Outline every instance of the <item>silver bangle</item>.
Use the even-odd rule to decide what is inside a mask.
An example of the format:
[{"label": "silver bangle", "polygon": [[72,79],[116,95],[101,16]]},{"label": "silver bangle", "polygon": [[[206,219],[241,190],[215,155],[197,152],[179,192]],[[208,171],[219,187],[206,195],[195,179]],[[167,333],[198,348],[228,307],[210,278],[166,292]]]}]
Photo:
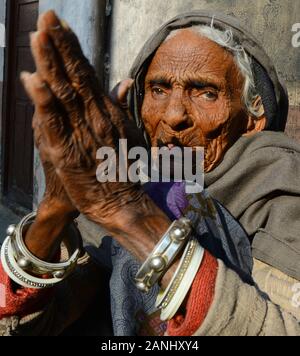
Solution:
[{"label": "silver bangle", "polygon": [[30,275],[20,268],[15,259],[13,254],[13,250],[11,241],[10,237],[7,237],[3,244],[1,248],[1,261],[3,268],[6,273],[10,278],[12,280],[19,285],[26,288],[35,289],[43,289],[52,287],[56,284],[62,281],[62,279],[55,278],[47,279],[40,278],[36,277]]},{"label": "silver bangle", "polygon": [[191,221],[185,218],[182,218],[174,222],[170,227],[138,272],[135,278],[136,287],[142,292],[147,293],[163,276],[165,274],[172,263],[186,244],[191,233],[192,228],[191,225]]},{"label": "silver bangle", "polygon": [[49,276],[60,279],[64,278],[73,270],[80,255],[81,251],[79,247],[80,245],[80,233],[74,223],[68,228],[72,231],[63,241],[68,252],[69,258],[67,262],[54,263],[50,263],[40,260],[31,253],[26,246],[23,238],[24,234],[24,229],[30,225],[35,220],[37,213],[31,213],[24,218],[17,226],[12,225],[7,229],[7,233],[11,240],[14,257],[19,267],[23,270],[31,274],[39,276]]}]

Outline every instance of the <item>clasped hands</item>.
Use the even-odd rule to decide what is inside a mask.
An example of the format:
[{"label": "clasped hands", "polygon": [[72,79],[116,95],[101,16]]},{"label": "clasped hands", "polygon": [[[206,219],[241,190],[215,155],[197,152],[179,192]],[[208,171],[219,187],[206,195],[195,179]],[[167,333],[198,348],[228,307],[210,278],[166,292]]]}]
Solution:
[{"label": "clasped hands", "polygon": [[[126,114],[126,110],[105,95],[96,77],[95,71],[84,56],[77,37],[67,25],[57,17],[52,10],[40,16],[38,23],[38,31],[31,35],[31,47],[36,66],[36,72],[32,74],[25,72],[21,75],[22,82],[35,107],[35,112],[33,120],[34,137],[36,146],[39,151],[46,178],[46,192],[44,198],[48,205],[64,214],[74,217],[80,212],[86,215],[90,219],[110,230],[118,229],[123,222],[122,218],[134,214],[146,198],[140,186],[132,183],[98,183],[96,176],[96,170],[99,163],[96,159],[96,153],[99,148],[106,146],[117,149],[119,139],[130,138],[135,138],[136,142],[130,142],[131,145],[140,144],[142,140],[141,135]],[[121,89],[120,96],[124,96],[131,82],[127,81]]]}]

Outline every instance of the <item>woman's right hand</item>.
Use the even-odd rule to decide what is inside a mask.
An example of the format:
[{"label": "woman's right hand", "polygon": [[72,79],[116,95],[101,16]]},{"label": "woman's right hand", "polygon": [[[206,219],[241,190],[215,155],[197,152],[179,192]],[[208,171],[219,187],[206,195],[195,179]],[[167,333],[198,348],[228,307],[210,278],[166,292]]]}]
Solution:
[{"label": "woman's right hand", "polygon": [[39,207],[36,219],[28,231],[25,238],[26,245],[33,254],[37,257],[44,260],[51,260],[56,253],[63,238],[65,228],[80,214],[69,198],[53,166],[43,148],[43,143],[40,137],[40,129],[37,125],[37,117],[41,115],[45,115],[45,103],[47,100],[42,89],[45,85],[37,73],[31,75],[31,89],[30,93],[34,96],[35,108],[35,113],[33,118],[34,140],[40,155],[40,159],[44,170],[46,185],[45,193],[42,201]]}]

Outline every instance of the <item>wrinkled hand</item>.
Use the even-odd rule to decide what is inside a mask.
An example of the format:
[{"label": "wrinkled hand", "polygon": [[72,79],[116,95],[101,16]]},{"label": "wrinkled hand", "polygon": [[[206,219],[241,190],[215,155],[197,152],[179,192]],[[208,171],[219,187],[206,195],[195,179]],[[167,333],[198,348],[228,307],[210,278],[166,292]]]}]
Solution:
[{"label": "wrinkled hand", "polygon": [[73,204],[79,211],[95,221],[105,226],[109,226],[114,218],[131,210],[135,210],[144,196],[140,186],[129,183],[98,183],[96,176],[96,170],[100,162],[96,160],[96,151],[102,147],[111,147],[118,151],[118,140],[122,138],[136,138],[140,137],[135,127],[127,118],[124,111],[103,94],[94,71],[83,54],[76,36],[67,26],[61,23],[54,13],[50,11],[40,17],[38,25],[38,32],[32,35],[31,45],[37,69],[35,74],[24,73],[22,77],[26,90],[31,97],[36,107],[36,112],[34,120],[34,127],[37,144],[43,160],[45,169],[53,174],[49,175],[54,178],[54,169],[57,174],[51,184],[56,191],[66,192]]},{"label": "wrinkled hand", "polygon": [[40,95],[39,88],[41,88],[45,85],[41,80],[37,74],[31,75],[32,87],[35,88],[35,113],[33,119],[34,139],[37,149],[39,150],[40,158],[44,171],[46,183],[46,188],[41,206],[47,206],[47,210],[51,209],[54,212],[63,214],[67,218],[73,219],[78,216],[79,212],[70,199],[64,188],[60,179],[56,173],[55,168],[52,163],[46,149],[45,149],[41,131],[39,124],[39,119],[43,112],[43,108],[40,104],[43,99],[43,95]]}]

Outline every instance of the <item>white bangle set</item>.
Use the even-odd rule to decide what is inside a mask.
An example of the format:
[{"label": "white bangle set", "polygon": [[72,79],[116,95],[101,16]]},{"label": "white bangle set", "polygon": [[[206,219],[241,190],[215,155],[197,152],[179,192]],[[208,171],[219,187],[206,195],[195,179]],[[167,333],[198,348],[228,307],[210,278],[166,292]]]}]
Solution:
[{"label": "white bangle set", "polygon": [[173,278],[165,291],[162,290],[159,294],[156,303],[156,308],[161,309],[161,321],[167,321],[172,319],[178,311],[189,291],[200,267],[204,256],[204,250],[195,238],[191,238],[187,245],[182,257],[179,265],[175,273]]},{"label": "white bangle set", "polygon": [[37,213],[33,213],[26,216],[17,226],[11,225],[7,230],[8,235],[1,248],[1,260],[3,268],[9,277],[15,282],[25,288],[40,289],[51,287],[65,279],[74,269],[81,254],[80,241],[80,233],[77,227],[73,224],[69,227],[70,235],[64,239],[64,245],[68,253],[68,260],[60,263],[49,263],[41,260],[34,256],[27,248],[23,239],[24,231],[35,219]]}]

